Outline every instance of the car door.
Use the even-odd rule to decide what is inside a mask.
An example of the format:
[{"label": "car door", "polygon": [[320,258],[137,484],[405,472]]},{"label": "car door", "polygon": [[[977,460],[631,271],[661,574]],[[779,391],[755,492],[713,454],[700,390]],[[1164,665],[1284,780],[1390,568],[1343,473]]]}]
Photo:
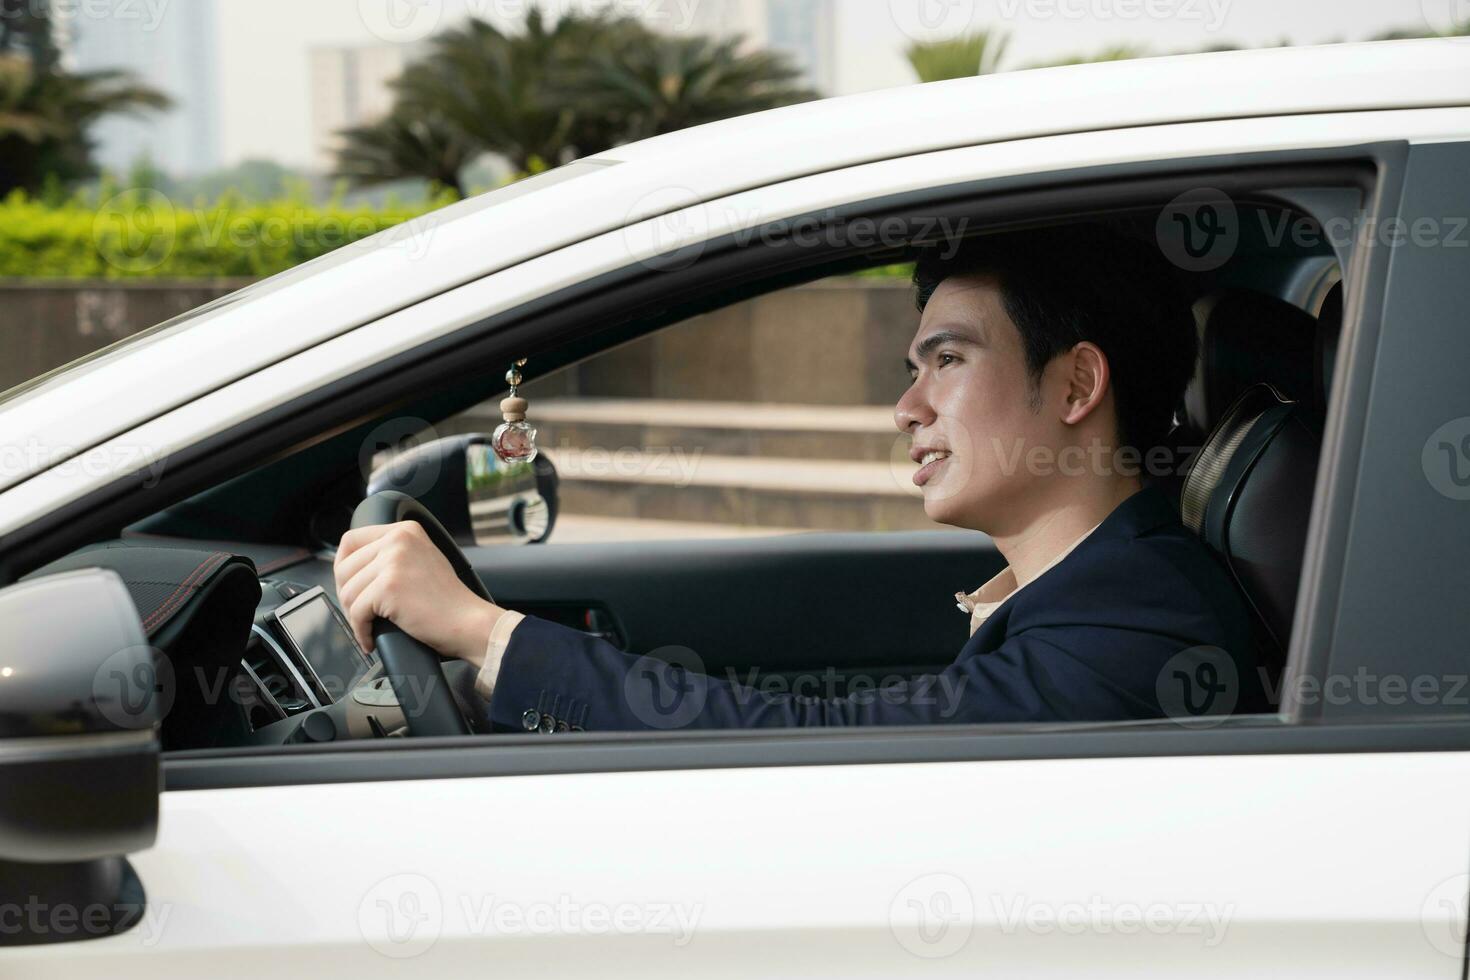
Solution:
[{"label": "car door", "polygon": [[[1452,244],[1369,246],[1374,259],[1348,301],[1357,327],[1344,350],[1310,544],[1285,710],[1281,716],[1122,725],[827,732],[535,736],[176,754],[166,760],[157,843],[131,856],[154,916],[119,936],[0,952],[0,966],[22,975],[257,975],[269,971],[369,977],[412,967],[451,974],[536,971],[559,975],[815,974],[847,977],[992,971],[1007,975],[1241,975],[1455,977],[1463,973],[1470,849],[1470,723],[1461,702],[1466,608],[1451,599],[1463,576],[1446,541],[1464,540],[1468,519],[1453,468],[1433,469],[1468,408],[1455,369],[1470,353],[1456,315],[1470,297]],[[1470,209],[1459,175],[1470,159],[1462,141],[1402,147],[1389,167],[1402,181],[1377,193],[1378,216],[1451,217]],[[1387,680],[1424,676],[1437,683],[1432,697],[1389,697]],[[1329,682],[1371,675],[1367,688]]]}]

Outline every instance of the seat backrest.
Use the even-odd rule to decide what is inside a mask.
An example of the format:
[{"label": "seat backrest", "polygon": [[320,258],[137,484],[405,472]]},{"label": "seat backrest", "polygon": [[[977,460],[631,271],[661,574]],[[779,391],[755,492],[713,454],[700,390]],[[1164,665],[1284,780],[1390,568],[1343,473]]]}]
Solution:
[{"label": "seat backrest", "polygon": [[1252,385],[1238,396],[1205,440],[1186,479],[1181,496],[1181,519],[1221,557],[1256,616],[1264,663],[1276,673],[1284,663],[1295,608],[1320,447],[1320,433],[1310,412],[1268,383]]}]

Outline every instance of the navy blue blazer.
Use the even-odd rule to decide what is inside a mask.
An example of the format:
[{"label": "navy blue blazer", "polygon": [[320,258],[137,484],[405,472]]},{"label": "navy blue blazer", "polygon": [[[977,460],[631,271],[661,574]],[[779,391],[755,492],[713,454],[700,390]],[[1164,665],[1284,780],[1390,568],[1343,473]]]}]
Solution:
[{"label": "navy blue blazer", "polygon": [[600,638],[529,616],[512,633],[491,699],[490,712],[495,727],[506,730],[634,730],[1126,720],[1268,710],[1246,608],[1222,565],[1199,539],[1182,526],[1170,502],[1157,490],[1144,489],[1121,504],[1072,553],[995,609],[945,670],[887,686],[850,691],[846,697],[822,698],[749,687],[623,652]]}]

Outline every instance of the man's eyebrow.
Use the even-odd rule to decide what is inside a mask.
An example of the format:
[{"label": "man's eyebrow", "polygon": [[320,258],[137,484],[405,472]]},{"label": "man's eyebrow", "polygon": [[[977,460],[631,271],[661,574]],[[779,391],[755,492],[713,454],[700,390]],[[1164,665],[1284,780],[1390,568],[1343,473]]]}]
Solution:
[{"label": "man's eyebrow", "polygon": [[[974,346],[981,346],[981,342],[969,334],[947,329],[936,332],[927,337],[919,343],[914,352],[919,361],[923,361],[938,348],[948,344]],[[918,371],[915,361],[905,357],[905,368],[912,373]]]}]

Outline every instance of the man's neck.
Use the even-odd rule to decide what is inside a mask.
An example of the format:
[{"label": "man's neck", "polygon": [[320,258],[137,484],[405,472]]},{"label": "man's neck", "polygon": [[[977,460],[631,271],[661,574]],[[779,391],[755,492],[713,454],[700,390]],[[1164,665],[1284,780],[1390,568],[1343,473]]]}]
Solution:
[{"label": "man's neck", "polygon": [[998,549],[1007,560],[1018,586],[1027,584],[1051,563],[1053,559],[1102,522],[1118,506],[1143,487],[1138,480],[1126,478],[1089,481],[1085,487],[1066,485],[1066,498],[1046,508],[1020,530],[1002,535],[991,535]]}]

